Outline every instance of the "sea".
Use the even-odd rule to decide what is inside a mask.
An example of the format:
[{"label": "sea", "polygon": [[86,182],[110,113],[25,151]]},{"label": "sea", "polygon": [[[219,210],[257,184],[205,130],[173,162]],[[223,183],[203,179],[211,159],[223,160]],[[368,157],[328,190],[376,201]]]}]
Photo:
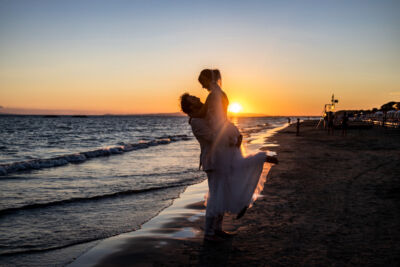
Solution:
[{"label": "sea", "polygon": [[[89,243],[126,232],[134,231],[167,207],[189,186],[203,181],[206,177],[205,173],[199,170],[199,146],[192,134],[187,117],[179,116],[24,116],[0,115],[0,265],[10,263],[21,265],[28,264],[22,260],[28,256]],[[251,143],[258,135],[288,124],[287,117],[256,117],[250,118],[241,117],[232,119],[244,136],[244,145],[259,147],[262,145]],[[271,148],[278,145],[271,143]]]}]

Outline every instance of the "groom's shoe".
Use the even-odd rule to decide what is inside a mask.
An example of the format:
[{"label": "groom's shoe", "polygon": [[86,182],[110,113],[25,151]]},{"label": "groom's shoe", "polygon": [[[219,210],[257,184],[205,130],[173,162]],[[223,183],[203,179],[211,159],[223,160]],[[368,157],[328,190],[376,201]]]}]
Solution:
[{"label": "groom's shoe", "polygon": [[217,230],[215,231],[215,235],[216,235],[223,238],[230,238],[234,237],[237,233],[233,232],[229,232],[221,230]]},{"label": "groom's shoe", "polygon": [[243,208],[237,215],[236,219],[241,219],[239,218],[243,217],[246,212],[248,208],[247,206]]},{"label": "groom's shoe", "polygon": [[212,235],[205,235],[204,238],[204,242],[216,243],[220,243],[225,241],[224,239],[216,234]]}]

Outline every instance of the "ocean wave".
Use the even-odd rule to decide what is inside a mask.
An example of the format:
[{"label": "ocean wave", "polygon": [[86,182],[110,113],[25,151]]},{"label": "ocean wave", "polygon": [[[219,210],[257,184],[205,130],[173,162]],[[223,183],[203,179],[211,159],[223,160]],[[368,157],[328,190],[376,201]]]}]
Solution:
[{"label": "ocean wave", "polygon": [[146,141],[141,141],[138,143],[126,144],[118,146],[98,149],[90,151],[83,152],[44,159],[36,159],[24,161],[5,164],[0,164],[0,177],[15,172],[31,170],[35,169],[36,170],[44,168],[48,168],[62,166],[66,165],[70,163],[80,163],[84,162],[89,159],[98,157],[109,156],[123,153],[135,150],[148,148],[148,147],[160,145],[165,145],[174,142],[188,140],[192,138],[186,135],[174,135],[172,136],[163,136],[152,140]]},{"label": "ocean wave", "polygon": [[187,186],[194,184],[199,181],[200,177],[196,175],[196,177],[183,180],[177,182],[173,182],[165,185],[157,186],[150,187],[141,189],[132,189],[123,191],[113,192],[108,194],[98,195],[86,197],[78,197],[67,199],[48,202],[42,203],[37,203],[29,204],[18,207],[13,207],[0,210],[0,217],[2,216],[11,214],[20,211],[28,210],[37,209],[55,206],[73,203],[80,202],[93,201],[129,195],[151,192],[151,191],[164,190],[170,188],[180,187]]}]

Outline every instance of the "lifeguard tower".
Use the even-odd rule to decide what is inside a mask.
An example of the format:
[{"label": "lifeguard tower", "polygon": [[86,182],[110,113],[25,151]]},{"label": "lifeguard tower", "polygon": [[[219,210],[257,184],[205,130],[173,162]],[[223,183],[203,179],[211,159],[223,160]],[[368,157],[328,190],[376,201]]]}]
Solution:
[{"label": "lifeguard tower", "polygon": [[319,122],[316,127],[317,129],[321,123],[322,121],[324,124],[324,128],[326,128],[326,119],[328,112],[332,112],[332,114],[335,110],[336,104],[340,101],[337,99],[335,99],[334,94],[332,94],[331,101],[331,103],[327,104],[325,104],[323,109],[321,118],[320,118]]}]

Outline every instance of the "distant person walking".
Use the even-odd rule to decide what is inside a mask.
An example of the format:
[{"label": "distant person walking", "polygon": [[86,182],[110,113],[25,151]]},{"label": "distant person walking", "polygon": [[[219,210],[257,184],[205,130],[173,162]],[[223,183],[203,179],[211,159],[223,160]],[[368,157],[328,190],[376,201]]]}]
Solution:
[{"label": "distant person walking", "polygon": [[342,136],[347,136],[348,122],[348,116],[347,112],[344,112],[342,120],[342,125],[341,123],[342,129]]},{"label": "distant person walking", "polygon": [[332,134],[333,136],[334,132],[334,121],[335,117],[333,112],[331,111],[330,110],[327,114],[328,120],[327,118],[328,122],[328,135]]}]

